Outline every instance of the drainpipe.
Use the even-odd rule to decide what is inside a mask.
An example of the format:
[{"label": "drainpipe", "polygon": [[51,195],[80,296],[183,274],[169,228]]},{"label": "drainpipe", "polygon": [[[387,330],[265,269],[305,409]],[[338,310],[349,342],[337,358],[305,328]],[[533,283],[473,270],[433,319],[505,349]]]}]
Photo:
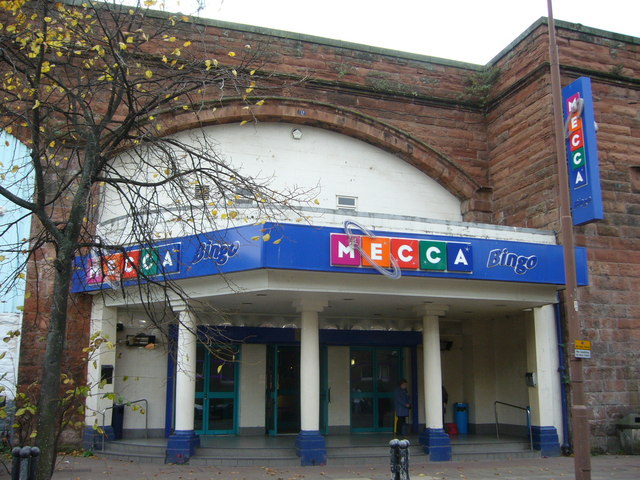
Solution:
[{"label": "drainpipe", "polygon": [[564,342],[562,336],[563,329],[562,326],[562,319],[563,319],[559,296],[558,297],[558,301],[555,305],[556,328],[559,360],[559,366],[558,370],[561,393],[562,423],[563,427],[563,441],[561,447],[562,453],[566,455],[571,451],[571,447],[569,433],[568,404],[567,399],[567,392],[565,380],[567,373],[565,358],[565,353]]}]

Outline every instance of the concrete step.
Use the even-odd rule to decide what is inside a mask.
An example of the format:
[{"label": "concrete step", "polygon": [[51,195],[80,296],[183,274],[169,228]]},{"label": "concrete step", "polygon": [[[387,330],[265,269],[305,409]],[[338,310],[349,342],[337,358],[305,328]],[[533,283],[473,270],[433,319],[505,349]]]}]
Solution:
[{"label": "concrete step", "polygon": [[[223,441],[221,445],[198,448],[189,463],[193,465],[226,466],[260,466],[269,467],[298,466],[300,461],[296,454],[293,439],[289,442],[274,443],[262,446],[237,446],[225,447]],[[498,441],[492,438],[485,442],[474,439],[467,441],[459,439],[452,439],[452,461],[473,461],[524,458],[540,458],[540,452],[530,450],[528,441],[510,440]],[[332,446],[328,441],[327,452],[328,465],[365,465],[369,464],[382,465],[389,463],[390,451],[388,444],[381,444],[380,439],[372,439],[371,442],[366,441],[347,446]],[[104,451],[95,451],[99,455],[144,463],[161,463],[165,461],[166,439],[154,439],[152,440],[131,440],[112,442],[106,442]],[[429,463],[429,458],[417,440],[412,440],[409,452],[411,464]]]}]

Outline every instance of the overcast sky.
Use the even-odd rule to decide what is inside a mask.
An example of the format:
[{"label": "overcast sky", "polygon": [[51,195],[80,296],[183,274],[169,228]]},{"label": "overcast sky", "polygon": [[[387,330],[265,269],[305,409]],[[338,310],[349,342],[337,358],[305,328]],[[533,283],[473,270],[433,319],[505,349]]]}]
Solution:
[{"label": "overcast sky", "polygon": [[[205,17],[296,32],[473,63],[485,64],[513,41],[541,16],[547,16],[547,0],[206,0],[207,8],[201,15]],[[640,37],[640,0],[553,0],[554,18],[610,31]],[[192,15],[194,9],[188,5],[191,0],[166,0],[168,10],[177,9]]]}]

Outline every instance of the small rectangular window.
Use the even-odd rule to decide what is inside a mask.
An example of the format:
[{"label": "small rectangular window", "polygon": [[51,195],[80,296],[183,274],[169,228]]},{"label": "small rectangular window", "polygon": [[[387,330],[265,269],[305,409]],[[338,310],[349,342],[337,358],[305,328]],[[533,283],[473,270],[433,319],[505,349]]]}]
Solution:
[{"label": "small rectangular window", "polygon": [[244,206],[253,205],[255,197],[254,193],[250,189],[240,187],[235,190],[235,196],[234,203],[239,206]]},{"label": "small rectangular window", "polygon": [[355,210],[357,207],[357,197],[340,195],[337,195],[336,198],[337,204],[337,208],[342,209],[346,209]]},{"label": "small rectangular window", "polygon": [[210,196],[210,187],[207,185],[195,185],[194,194],[195,199],[202,200],[208,200]]}]

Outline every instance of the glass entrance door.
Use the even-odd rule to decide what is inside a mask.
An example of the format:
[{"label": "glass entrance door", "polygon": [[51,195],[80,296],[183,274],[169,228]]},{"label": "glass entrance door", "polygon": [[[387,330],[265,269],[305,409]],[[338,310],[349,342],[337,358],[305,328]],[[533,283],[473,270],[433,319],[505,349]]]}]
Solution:
[{"label": "glass entrance door", "polygon": [[194,419],[194,428],[198,434],[237,434],[236,424],[237,414],[237,396],[238,352],[236,347],[225,346],[219,347],[197,344],[196,393]]},{"label": "glass entrance door", "polygon": [[378,347],[370,348],[351,348],[350,380],[351,392],[351,429],[355,432],[377,432],[392,431],[394,419],[394,392],[397,385],[402,376],[402,359],[401,350],[396,348]]},{"label": "glass entrance door", "polygon": [[272,435],[299,433],[300,429],[300,346],[269,345],[267,353],[267,367],[266,414],[267,434]]}]

